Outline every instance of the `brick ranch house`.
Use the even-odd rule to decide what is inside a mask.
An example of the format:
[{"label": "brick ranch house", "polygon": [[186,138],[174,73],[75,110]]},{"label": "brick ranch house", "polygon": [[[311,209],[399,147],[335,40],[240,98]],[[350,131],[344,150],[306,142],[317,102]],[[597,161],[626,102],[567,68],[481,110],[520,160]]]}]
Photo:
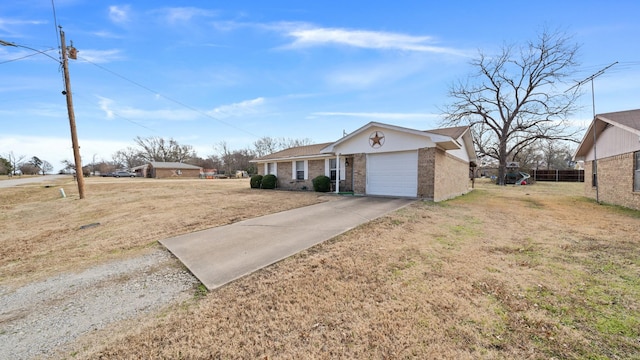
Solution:
[{"label": "brick ranch house", "polygon": [[640,110],[630,110],[596,115],[588,129],[574,156],[575,161],[584,161],[585,179],[585,195],[603,202],[640,210]]},{"label": "brick ranch house", "polygon": [[202,168],[197,166],[178,162],[149,162],[148,164],[142,165],[131,169],[142,177],[153,178],[199,178],[202,172]]},{"label": "brick ranch house", "polygon": [[441,201],[470,192],[470,165],[475,166],[476,158],[469,127],[455,127],[423,131],[375,122],[371,122],[334,142],[290,148],[252,160],[257,166],[259,175],[272,174],[277,176],[278,188],[296,190],[313,190],[312,179],[322,174],[331,178],[334,192],[352,192],[359,195],[368,195],[422,198],[435,201]]}]

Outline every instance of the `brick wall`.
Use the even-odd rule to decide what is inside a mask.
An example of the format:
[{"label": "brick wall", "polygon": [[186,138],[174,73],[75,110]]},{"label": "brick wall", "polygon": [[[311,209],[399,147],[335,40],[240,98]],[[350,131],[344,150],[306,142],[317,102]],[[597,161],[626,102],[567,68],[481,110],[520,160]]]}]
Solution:
[{"label": "brick wall", "polygon": [[[325,174],[324,168],[325,164],[324,159],[319,160],[308,160],[308,179],[304,180],[297,180],[292,178],[292,162],[277,162],[277,187],[281,189],[294,190],[309,190],[313,191],[313,185],[312,180],[317,176]],[[264,164],[258,164],[258,174],[264,175]]]},{"label": "brick wall", "polygon": [[158,169],[154,169],[154,174],[155,178],[200,178],[200,169],[186,169],[180,170],[181,174],[178,174],[176,169]]},{"label": "brick wall", "polygon": [[345,165],[345,180],[341,180],[340,183],[340,191],[353,191],[353,172],[354,158],[349,156],[346,160],[346,162],[350,165]]},{"label": "brick wall", "polygon": [[[619,205],[633,209],[640,210],[640,192],[633,192],[634,170],[634,156],[632,152],[598,160],[598,197],[601,202]],[[596,189],[592,185],[592,161],[585,162],[585,180],[584,184],[585,196],[596,199]]]},{"label": "brick wall", "polygon": [[356,194],[366,194],[366,156],[363,152],[359,154],[353,154],[353,192]]},{"label": "brick wall", "polygon": [[469,172],[469,166],[468,162],[459,159],[446,153],[445,150],[435,149],[435,180],[433,201],[441,201],[456,197],[466,193],[470,191],[471,183]]},{"label": "brick wall", "polygon": [[434,175],[436,155],[436,148],[423,148],[418,150],[418,189],[417,196],[424,199],[433,200],[434,198]]}]

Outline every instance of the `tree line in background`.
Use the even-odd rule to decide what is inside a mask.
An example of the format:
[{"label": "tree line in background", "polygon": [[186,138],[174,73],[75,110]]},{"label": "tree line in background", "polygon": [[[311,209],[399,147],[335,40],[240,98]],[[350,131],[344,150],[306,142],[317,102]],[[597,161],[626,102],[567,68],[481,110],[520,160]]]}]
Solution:
[{"label": "tree line in background", "polygon": [[7,175],[11,176],[18,175],[44,175],[51,172],[54,166],[47,161],[43,160],[36,156],[34,156],[25,161],[26,156],[22,155],[17,156],[11,151],[4,156],[0,156],[0,175]]},{"label": "tree line in background", "polygon": [[[224,141],[212,146],[215,153],[205,158],[199,157],[191,145],[180,144],[172,138],[168,139],[161,137],[139,137],[134,138],[134,145],[115,152],[110,160],[98,159],[93,158],[88,165],[83,166],[83,174],[89,176],[98,173],[103,174],[122,169],[129,169],[152,162],[179,162],[199,166],[205,169],[213,169],[220,174],[232,174],[237,170],[245,171],[250,174],[254,174],[258,171],[249,160],[288,148],[312,144],[309,138],[301,139],[262,137],[253,143],[253,148],[234,150]],[[26,161],[27,157],[22,155],[16,156],[12,151],[4,156],[0,156],[0,175],[14,175],[23,174],[27,175],[44,174],[51,172],[54,168],[50,163],[35,156]],[[75,173],[75,162],[68,160],[62,160],[63,169],[61,173]]]}]

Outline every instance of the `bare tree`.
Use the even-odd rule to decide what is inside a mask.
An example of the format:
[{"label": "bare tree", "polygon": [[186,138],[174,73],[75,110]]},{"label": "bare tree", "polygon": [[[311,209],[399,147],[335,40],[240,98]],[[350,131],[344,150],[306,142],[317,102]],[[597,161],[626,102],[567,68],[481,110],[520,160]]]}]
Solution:
[{"label": "bare tree", "polygon": [[261,157],[287,148],[308,145],[312,144],[312,140],[308,138],[299,139],[287,138],[282,137],[282,138],[263,137],[253,143],[254,147],[254,152],[257,157]]},{"label": "bare tree", "polygon": [[450,87],[449,95],[454,101],[445,107],[446,124],[454,126],[465,124],[471,125],[475,144],[480,154],[495,158],[499,162],[498,184],[505,185],[505,167],[507,162],[515,153],[541,139],[576,141],[578,129],[570,129],[567,119],[575,110],[579,95],[576,91],[567,93],[559,87],[575,70],[578,45],[574,44],[570,36],[560,32],[550,32],[545,29],[535,42],[529,42],[524,46],[503,46],[501,53],[496,56],[488,56],[482,53],[470,63],[477,70],[465,83],[459,82]]},{"label": "bare tree", "polygon": [[67,159],[63,160],[61,162],[64,166],[64,167],[63,171],[66,173],[76,172],[75,171],[76,166],[74,161],[71,161]]},{"label": "bare tree", "polygon": [[222,141],[214,147],[217,151],[219,153],[219,157],[222,163],[223,168],[226,175],[230,175],[232,168],[232,153],[226,141]]},{"label": "bare tree", "polygon": [[13,175],[16,175],[16,171],[19,170],[20,166],[22,165],[22,161],[24,160],[26,156],[22,155],[15,155],[11,150],[7,155],[7,159],[11,165]]},{"label": "bare tree", "polygon": [[127,147],[126,149],[119,150],[112,155],[112,160],[114,169],[110,170],[112,171],[118,168],[126,168],[131,169],[131,168],[145,164],[147,160],[140,150],[131,147]]},{"label": "bare tree", "polygon": [[43,176],[47,174],[45,173],[51,172],[53,169],[53,165],[47,161],[45,160],[43,160],[40,167],[41,173]]},{"label": "bare tree", "polygon": [[192,146],[188,145],[181,145],[173,139],[167,140],[161,137],[154,137],[142,138],[138,136],[134,140],[141,149],[140,156],[147,161],[178,162],[183,162],[196,156]]}]

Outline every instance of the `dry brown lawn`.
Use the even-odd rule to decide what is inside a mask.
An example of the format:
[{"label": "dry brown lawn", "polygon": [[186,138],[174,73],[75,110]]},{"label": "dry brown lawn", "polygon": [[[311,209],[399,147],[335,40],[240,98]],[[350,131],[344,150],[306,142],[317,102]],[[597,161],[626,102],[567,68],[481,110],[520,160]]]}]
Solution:
[{"label": "dry brown lawn", "polygon": [[[202,180],[176,180],[105,178],[85,178],[85,199],[79,201],[77,186],[74,181],[28,185],[0,190],[0,281],[0,285],[14,286],[70,270],[76,271],[92,265],[117,258],[139,255],[151,247],[159,246],[156,240],[230,223],[253,217],[319,202],[327,199],[312,193],[301,193],[269,192],[250,189],[248,179]],[[67,198],[61,198],[60,188],[64,188]]]},{"label": "dry brown lawn", "polygon": [[[391,359],[404,358],[471,359],[640,359],[640,213],[599,204],[580,196],[583,184],[542,183],[520,187],[502,187],[480,182],[475,192],[443,203],[418,202],[209,293],[195,290],[193,299],[154,315],[119,324],[80,340],[69,358],[166,359],[238,358],[251,359]],[[74,266],[140,251],[161,237],[259,215],[263,204],[293,201],[301,203],[319,201],[315,194],[216,188],[215,184],[169,182],[160,187],[138,184],[120,188],[110,184],[90,184],[91,201],[82,201],[24,194],[3,211],[1,224],[47,207],[52,220],[41,214],[37,219],[50,225],[35,239],[22,235],[20,248],[2,234],[2,278],[5,283],[13,277],[24,278],[21,271],[41,272],[36,260],[56,261],[59,253],[73,254]],[[203,216],[182,203],[184,198],[228,206]],[[121,211],[106,213],[100,202],[117,196]],[[247,197],[255,203],[235,211],[236,198]],[[98,227],[79,231],[81,223],[102,222]],[[163,212],[167,227],[157,222],[154,214]],[[59,232],[77,239],[69,244]],[[55,238],[54,247],[39,243]],[[25,259],[14,253],[28,248]],[[157,202],[142,201],[157,193]],[[93,249],[94,240],[107,249]],[[59,271],[73,266],[57,264]],[[122,236],[124,225],[131,236]],[[217,214],[222,220],[208,219]],[[17,237],[18,229],[9,231]],[[57,206],[61,215],[54,215]]]}]

